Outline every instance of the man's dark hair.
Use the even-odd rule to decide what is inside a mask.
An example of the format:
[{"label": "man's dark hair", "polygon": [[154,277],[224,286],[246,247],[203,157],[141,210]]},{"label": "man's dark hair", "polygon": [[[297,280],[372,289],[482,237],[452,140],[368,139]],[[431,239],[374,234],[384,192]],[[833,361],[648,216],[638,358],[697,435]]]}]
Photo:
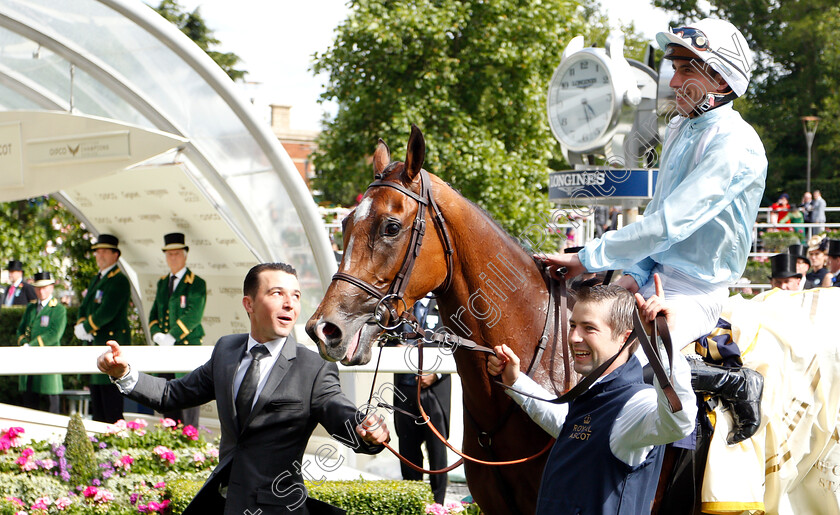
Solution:
[{"label": "man's dark hair", "polygon": [[633,313],[635,309],[635,300],[633,295],[626,289],[616,285],[597,285],[589,287],[584,287],[576,293],[576,303],[585,302],[603,303],[610,310],[606,319],[612,330],[612,337],[616,338],[622,335],[628,330],[632,330],[634,326],[633,321]]},{"label": "man's dark hair", "polygon": [[245,278],[243,285],[243,295],[253,298],[256,294],[258,287],[260,274],[265,270],[278,270],[286,273],[292,275],[297,278],[297,272],[291,265],[284,263],[276,262],[278,263],[262,263],[255,266],[250,269]]}]

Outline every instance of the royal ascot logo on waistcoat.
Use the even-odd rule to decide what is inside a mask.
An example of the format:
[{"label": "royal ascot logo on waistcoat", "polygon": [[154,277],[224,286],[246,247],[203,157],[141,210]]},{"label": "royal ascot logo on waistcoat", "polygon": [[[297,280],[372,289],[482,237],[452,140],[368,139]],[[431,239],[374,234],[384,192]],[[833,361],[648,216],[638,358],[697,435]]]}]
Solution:
[{"label": "royal ascot logo on waistcoat", "polygon": [[592,418],[587,414],[583,419],[582,424],[575,424],[569,437],[571,439],[583,440],[587,440],[590,438],[592,430],[590,423]]}]

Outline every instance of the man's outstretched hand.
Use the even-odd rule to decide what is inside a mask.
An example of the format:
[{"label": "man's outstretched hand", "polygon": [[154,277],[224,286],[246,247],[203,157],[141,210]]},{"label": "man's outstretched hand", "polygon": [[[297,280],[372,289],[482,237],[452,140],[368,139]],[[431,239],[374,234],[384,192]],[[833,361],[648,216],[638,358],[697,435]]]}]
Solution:
[{"label": "man's outstretched hand", "polygon": [[129,364],[121,354],[120,345],[115,341],[111,340],[107,342],[109,349],[99,356],[97,360],[97,365],[100,371],[114,378],[118,379],[124,376],[129,370]]}]

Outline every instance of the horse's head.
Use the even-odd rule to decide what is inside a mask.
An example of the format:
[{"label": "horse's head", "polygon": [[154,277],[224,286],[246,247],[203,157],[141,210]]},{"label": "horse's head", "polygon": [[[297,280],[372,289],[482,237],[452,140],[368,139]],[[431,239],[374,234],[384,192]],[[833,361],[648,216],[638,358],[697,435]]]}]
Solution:
[{"label": "horse's head", "polygon": [[[391,162],[388,146],[381,139],[373,156],[374,180],[357,207],[343,221],[344,254],[336,274],[318,308],[306,324],[307,334],[317,343],[322,357],[349,365],[365,364],[370,361],[372,344],[383,331],[376,318],[376,310],[383,325],[395,323],[394,317],[427,293],[441,286],[447,279],[447,263],[443,244],[430,213],[429,204],[433,202],[431,194],[425,192],[432,186],[426,171],[421,171],[425,155],[425,142],[421,131],[412,125],[405,162]],[[405,263],[416,253],[413,269]]]}]

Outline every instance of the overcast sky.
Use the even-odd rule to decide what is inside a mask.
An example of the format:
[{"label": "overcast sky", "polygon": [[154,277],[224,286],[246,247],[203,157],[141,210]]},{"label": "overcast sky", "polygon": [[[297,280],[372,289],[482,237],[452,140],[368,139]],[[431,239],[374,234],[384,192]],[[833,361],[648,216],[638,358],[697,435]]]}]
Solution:
[{"label": "overcast sky", "polygon": [[[317,130],[324,110],[317,100],[325,81],[324,77],[314,77],[309,70],[312,53],[324,51],[333,41],[334,30],[347,14],[346,0],[179,0],[180,5],[190,11],[200,6],[202,16],[221,44],[216,50],[235,53],[242,58],[241,68],[249,72],[245,79],[250,83],[241,86],[245,95],[253,100],[262,118],[269,119],[269,103],[291,105],[291,124],[294,129]],[[637,29],[653,40],[655,33],[668,27],[669,15],[652,7],[652,0],[600,0],[612,21],[635,21]]]}]

